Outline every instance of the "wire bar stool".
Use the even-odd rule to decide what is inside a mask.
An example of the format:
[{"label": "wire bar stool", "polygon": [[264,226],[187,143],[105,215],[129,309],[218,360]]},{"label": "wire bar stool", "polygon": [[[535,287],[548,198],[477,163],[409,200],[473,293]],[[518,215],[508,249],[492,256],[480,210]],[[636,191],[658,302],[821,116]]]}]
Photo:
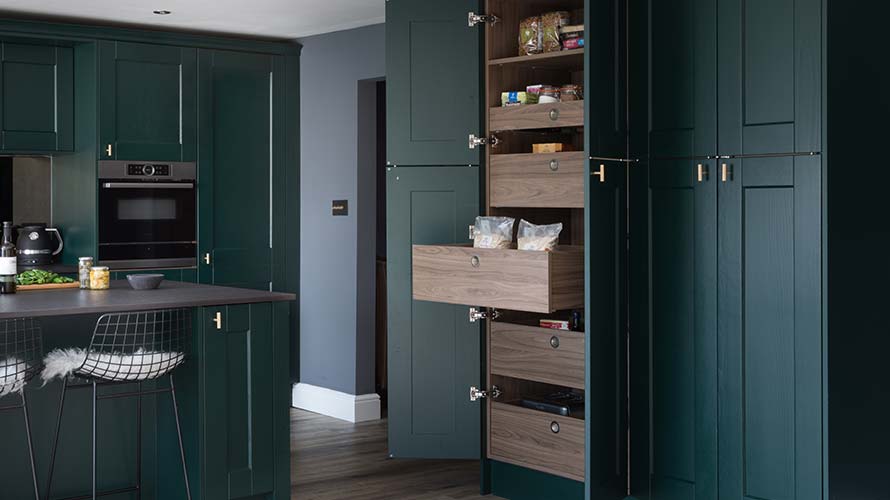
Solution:
[{"label": "wire bar stool", "polygon": [[40,496],[38,486],[33,444],[27,400],[24,389],[25,386],[39,370],[42,356],[42,336],[39,324],[32,318],[0,320],[0,399],[17,392],[20,397],[20,403],[0,407],[0,412],[7,411],[22,410],[24,418],[35,500],[39,500]]},{"label": "wire bar stool", "polygon": [[[66,393],[70,389],[92,388],[92,441],[91,460],[92,488],[91,495],[69,497],[63,500],[85,499],[134,492],[137,499],[141,498],[142,483],[141,460],[142,448],[141,417],[143,396],[166,393],[171,395],[183,476],[187,498],[191,500],[191,495],[178,407],[172,371],[185,361],[191,329],[191,312],[188,308],[105,314],[97,320],[89,349],[67,349],[55,350],[46,357],[43,377],[46,381],[57,376],[63,380],[48,476],[46,499],[50,499],[52,482]],[[124,398],[135,397],[137,404],[136,480],[134,486],[99,492],[97,484],[97,404],[100,400]],[[99,386],[138,384],[135,391],[99,394]],[[169,387],[143,390],[142,382],[168,378]]]}]

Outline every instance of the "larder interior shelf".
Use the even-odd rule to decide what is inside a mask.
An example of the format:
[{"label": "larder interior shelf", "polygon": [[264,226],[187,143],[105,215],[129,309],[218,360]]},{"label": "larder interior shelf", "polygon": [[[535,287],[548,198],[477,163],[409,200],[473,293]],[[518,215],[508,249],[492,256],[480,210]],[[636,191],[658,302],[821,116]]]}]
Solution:
[{"label": "larder interior shelf", "polygon": [[412,278],[413,298],[417,300],[479,306],[542,313],[584,307],[584,248],[577,246],[558,246],[552,251],[528,251],[513,249],[491,249],[449,245],[414,245],[412,255]]},{"label": "larder interior shelf", "polygon": [[488,60],[488,66],[504,66],[508,65],[523,66],[538,68],[572,70],[583,71],[584,63],[584,48],[527,55],[522,55]]},{"label": "larder interior shelf", "polygon": [[584,188],[585,156],[584,152],[562,152],[547,154],[493,154],[490,158],[490,206],[495,207],[575,208],[584,208]]},{"label": "larder interior shelf", "polygon": [[520,130],[571,127],[584,127],[584,100],[501,107],[493,107],[489,109],[489,131],[494,132]]}]

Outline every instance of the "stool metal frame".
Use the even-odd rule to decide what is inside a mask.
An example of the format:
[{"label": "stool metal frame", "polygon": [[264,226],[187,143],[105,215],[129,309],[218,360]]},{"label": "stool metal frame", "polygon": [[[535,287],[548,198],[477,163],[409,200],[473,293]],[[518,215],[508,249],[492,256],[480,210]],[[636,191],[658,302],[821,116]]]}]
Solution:
[{"label": "stool metal frame", "polygon": [[[168,309],[153,311],[104,314],[97,322],[91,342],[82,365],[63,381],[49,470],[46,498],[50,499],[52,480],[67,389],[92,388],[92,490],[91,494],[65,498],[61,500],[83,500],[131,492],[141,500],[142,480],[142,444],[141,417],[143,396],[170,393],[176,427],[182,470],[187,498],[192,500],[172,370],[184,362],[191,330],[191,311],[187,309]],[[97,485],[97,404],[99,400],[124,398],[135,397],[137,404],[136,480],[134,486],[99,492]],[[99,386],[138,384],[135,391],[99,394]],[[170,387],[143,390],[142,382],[160,379],[166,376]]]},{"label": "stool metal frame", "polygon": [[32,435],[27,400],[24,387],[39,370],[42,356],[42,337],[39,323],[32,318],[0,320],[0,363],[4,363],[4,374],[0,379],[0,393],[8,386],[22,385],[19,392],[21,403],[5,406],[0,406],[0,412],[22,410],[24,419],[35,499],[40,499],[37,477]]}]

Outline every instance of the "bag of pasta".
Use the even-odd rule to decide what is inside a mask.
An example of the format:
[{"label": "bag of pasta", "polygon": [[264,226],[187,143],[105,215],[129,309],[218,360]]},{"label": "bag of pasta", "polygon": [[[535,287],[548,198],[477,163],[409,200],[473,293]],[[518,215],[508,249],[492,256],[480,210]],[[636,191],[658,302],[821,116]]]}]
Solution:
[{"label": "bag of pasta", "polygon": [[521,21],[519,26],[518,55],[529,55],[543,52],[543,34],[540,16],[536,16],[527,18]]},{"label": "bag of pasta", "polygon": [[521,219],[518,231],[518,250],[545,251],[549,251],[555,248],[558,242],[559,236],[563,227],[562,223],[546,225],[535,225],[523,219]]},{"label": "bag of pasta", "polygon": [[483,217],[481,216],[476,218],[473,234],[474,248],[492,248],[507,249],[511,248],[513,240],[513,231],[514,219],[507,217]]}]

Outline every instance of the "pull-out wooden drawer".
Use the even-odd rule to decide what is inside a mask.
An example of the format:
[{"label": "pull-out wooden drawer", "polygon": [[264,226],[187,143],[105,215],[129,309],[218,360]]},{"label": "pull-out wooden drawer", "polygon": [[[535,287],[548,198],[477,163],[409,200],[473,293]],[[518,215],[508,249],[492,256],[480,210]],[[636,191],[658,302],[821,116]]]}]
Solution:
[{"label": "pull-out wooden drawer", "polygon": [[490,370],[492,374],[580,389],[585,389],[585,334],[581,332],[563,331],[494,321],[490,326]]},{"label": "pull-out wooden drawer", "polygon": [[585,154],[581,152],[547,154],[508,154],[490,155],[490,205],[497,207],[584,208],[584,168]]},{"label": "pull-out wooden drawer", "polygon": [[529,468],[584,482],[585,470],[584,433],[584,420],[554,415],[509,404],[492,402],[490,416],[489,449],[489,458]]},{"label": "pull-out wooden drawer", "polygon": [[548,313],[558,310],[584,307],[584,247],[559,246],[552,251],[522,251],[514,249],[485,249],[466,246],[445,246],[413,245],[413,299],[418,300],[489,307],[528,312]]},{"label": "pull-out wooden drawer", "polygon": [[489,117],[489,128],[490,132],[548,128],[579,127],[584,125],[584,101],[575,101],[490,108]]}]

